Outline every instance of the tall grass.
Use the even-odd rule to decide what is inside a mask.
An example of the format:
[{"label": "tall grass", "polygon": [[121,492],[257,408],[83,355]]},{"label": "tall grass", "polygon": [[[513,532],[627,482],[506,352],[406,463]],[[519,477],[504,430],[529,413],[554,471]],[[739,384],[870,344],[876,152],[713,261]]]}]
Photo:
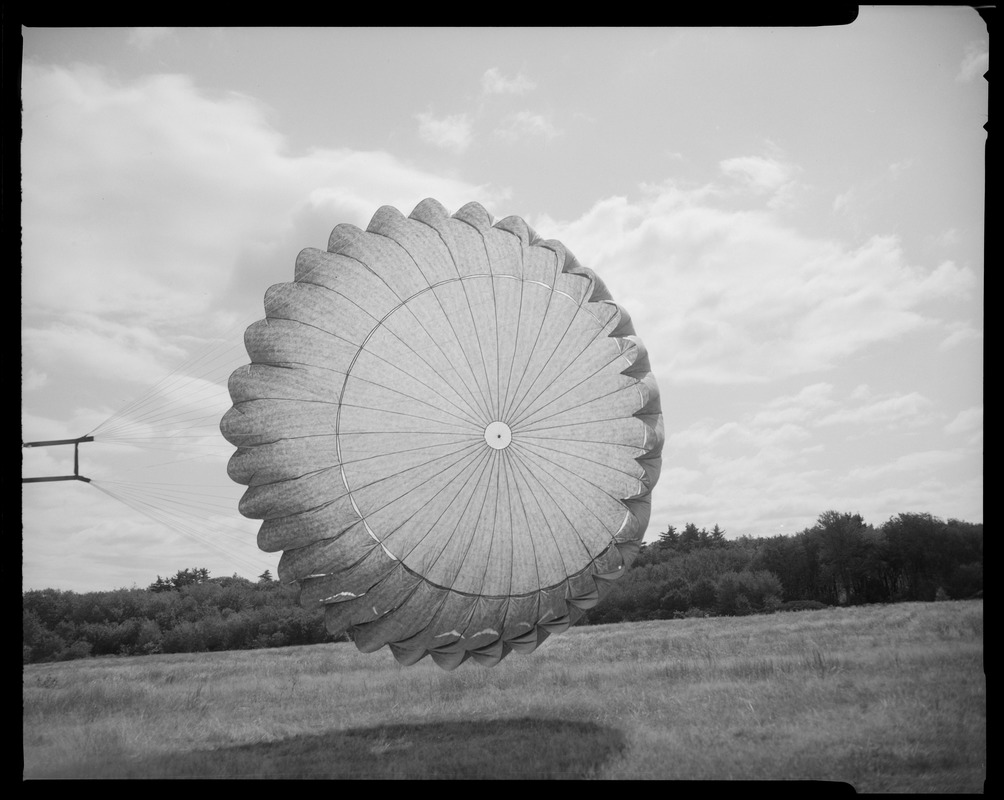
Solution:
[{"label": "tall grass", "polygon": [[746,617],[671,620],[576,628],[546,641],[532,656],[512,655],[492,670],[469,663],[445,673],[428,660],[404,669],[386,651],[364,656],[348,643],[253,651],[98,659],[26,666],[23,673],[25,778],[201,777],[528,778],[814,780],[847,782],[859,791],[982,792],[986,771],[986,717],[982,601],[875,606]]}]

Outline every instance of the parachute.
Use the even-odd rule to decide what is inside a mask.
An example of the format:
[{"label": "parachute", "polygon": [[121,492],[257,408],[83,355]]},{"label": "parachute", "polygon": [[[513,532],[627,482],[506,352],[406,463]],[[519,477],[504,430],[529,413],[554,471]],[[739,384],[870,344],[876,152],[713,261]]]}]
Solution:
[{"label": "parachute", "polygon": [[297,258],[293,282],[274,285],[265,293],[265,318],[247,328],[245,342],[251,363],[234,371],[229,383],[232,406],[221,420],[222,435],[237,448],[229,460],[229,477],[248,487],[238,506],[244,516],[262,520],[257,545],[266,552],[280,552],[279,580],[299,583],[302,604],[323,604],[329,632],[347,632],[363,653],[387,647],[406,666],[428,656],[449,670],[469,659],[492,667],[511,652],[529,653],[551,634],[563,631],[594,606],[636,555],[647,525],[664,439],[659,393],[646,353],[626,312],[615,303],[601,280],[555,240],[543,240],[518,216],[494,222],[484,207],[471,202],[451,216],[437,201],[427,198],[408,217],[387,205],[378,210],[365,231],[344,223],[333,228],[326,251],[305,248]]}]

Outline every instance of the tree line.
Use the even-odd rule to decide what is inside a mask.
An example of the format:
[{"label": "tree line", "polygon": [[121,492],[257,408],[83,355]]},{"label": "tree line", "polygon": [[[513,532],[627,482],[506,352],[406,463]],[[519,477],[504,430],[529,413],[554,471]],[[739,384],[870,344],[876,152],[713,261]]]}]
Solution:
[{"label": "tree line", "polygon": [[336,640],[325,630],[323,608],[302,608],[298,602],[298,589],[273,580],[268,570],[255,582],[240,576],[212,578],[205,568],[180,569],[172,578],[158,578],[145,589],[136,588],[84,593],[48,589],[23,592],[23,663],[63,660],[93,656],[215,651],[311,644]]},{"label": "tree line", "polygon": [[843,605],[983,597],[983,525],[952,519],[945,521],[926,513],[898,514],[877,528],[865,522],[859,514],[828,511],[818,517],[816,524],[794,535],[728,539],[716,524],[710,532],[689,522],[681,531],[670,525],[656,541],[642,547],[631,568],[614,584],[602,603],[587,613],[586,624],[692,616],[733,615]]},{"label": "tree line", "polygon": [[[729,539],[717,524],[709,531],[688,522],[681,531],[670,525],[652,544],[643,545],[631,567],[617,580],[599,605],[588,611],[579,625],[693,616],[738,615],[841,605],[983,597],[983,526],[952,519],[943,521],[928,514],[900,514],[875,529],[856,514],[827,511],[812,526],[794,535]],[[213,578],[205,568],[189,568],[140,588],[84,593],[51,589],[23,591],[23,662],[29,663],[99,656],[247,649],[328,642],[344,638],[326,633],[322,607],[301,608],[296,587],[280,584],[267,570],[255,582],[238,576]]]}]

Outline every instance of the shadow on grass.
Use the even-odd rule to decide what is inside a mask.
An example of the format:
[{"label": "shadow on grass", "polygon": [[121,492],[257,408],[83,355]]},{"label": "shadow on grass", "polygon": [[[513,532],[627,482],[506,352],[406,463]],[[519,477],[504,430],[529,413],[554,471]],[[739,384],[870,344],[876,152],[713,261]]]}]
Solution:
[{"label": "shadow on grass", "polygon": [[622,753],[626,746],[622,732],[587,722],[554,719],[526,718],[476,721],[444,721],[415,724],[385,725],[371,728],[295,736],[282,740],[181,753],[115,764],[85,765],[52,778],[255,779],[574,779],[591,777],[609,759]]}]

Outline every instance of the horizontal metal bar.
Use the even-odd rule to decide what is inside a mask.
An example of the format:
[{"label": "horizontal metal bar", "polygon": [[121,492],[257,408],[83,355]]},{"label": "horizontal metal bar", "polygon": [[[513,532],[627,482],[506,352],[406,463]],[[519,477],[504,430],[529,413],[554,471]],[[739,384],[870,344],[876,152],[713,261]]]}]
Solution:
[{"label": "horizontal metal bar", "polygon": [[22,478],[22,483],[45,482],[77,480],[84,482],[91,482],[91,479],[78,475],[70,475],[68,476],[36,477],[28,478]]},{"label": "horizontal metal bar", "polygon": [[53,440],[30,442],[22,442],[22,447],[34,447],[73,444],[94,441],[94,436],[84,436],[74,439]]}]

